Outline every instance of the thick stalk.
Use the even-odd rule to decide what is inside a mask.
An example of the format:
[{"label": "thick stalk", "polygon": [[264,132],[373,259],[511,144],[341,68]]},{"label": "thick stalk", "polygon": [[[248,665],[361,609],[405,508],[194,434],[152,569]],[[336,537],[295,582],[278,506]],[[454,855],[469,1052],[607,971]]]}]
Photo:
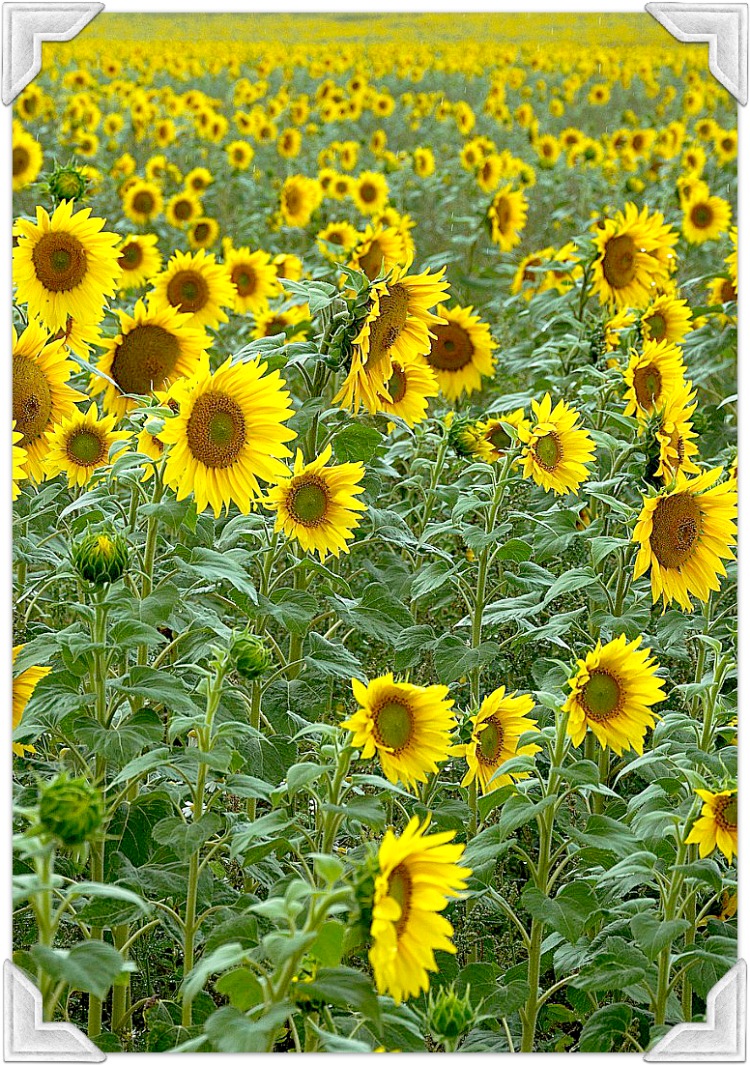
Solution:
[{"label": "thick stalk", "polygon": [[[96,719],[100,725],[106,726],[107,714],[106,685],[106,648],[107,610],[104,600],[106,592],[102,589],[97,594],[94,604],[94,618],[92,628],[92,640],[94,647],[93,683],[94,689]],[[101,834],[90,843],[90,869],[91,881],[104,882],[105,845],[106,824],[102,829]],[[102,1000],[93,995],[89,995],[87,1032],[90,1038],[94,1038],[100,1034],[102,1027]],[[97,755],[95,762],[95,776],[97,785],[103,789],[106,785],[106,764],[102,756]],[[92,926],[90,932],[91,940],[103,940],[104,931],[103,927]]]},{"label": "thick stalk", "polygon": [[[662,950],[658,956],[657,987],[654,1005],[654,1024],[658,1026],[665,1023],[670,986],[671,955],[672,947],[669,942]],[[663,906],[663,921],[667,922],[674,919],[677,905],[684,878],[682,874],[673,870],[671,883]],[[675,861],[676,866],[685,864],[686,844],[680,839]]]},{"label": "thick stalk", "polygon": [[[254,730],[259,731],[260,725],[260,719],[261,697],[262,690],[260,680],[254,680],[251,686],[250,721],[250,725]],[[256,812],[257,802],[256,798],[248,798],[246,805],[246,813],[249,820],[254,821],[256,817]]]},{"label": "thick stalk", "polygon": [[[112,1032],[118,1032],[123,1026],[128,1007],[130,987],[129,977],[127,982],[114,984],[112,995],[112,1005],[111,1028]],[[120,951],[123,958],[127,958],[126,944],[129,938],[130,930],[128,925],[124,924],[113,928],[113,939],[115,948]],[[119,979],[124,980],[125,973]]]},{"label": "thick stalk", "polygon": [[[37,941],[41,946],[52,947],[54,939],[52,905],[52,881],[54,862],[54,851],[51,847],[35,858],[35,866],[41,889],[32,899],[32,907],[34,911],[37,927]],[[38,986],[42,998],[45,1021],[52,1021],[54,1012],[54,1003],[51,998],[53,978],[40,968],[37,974]]]}]

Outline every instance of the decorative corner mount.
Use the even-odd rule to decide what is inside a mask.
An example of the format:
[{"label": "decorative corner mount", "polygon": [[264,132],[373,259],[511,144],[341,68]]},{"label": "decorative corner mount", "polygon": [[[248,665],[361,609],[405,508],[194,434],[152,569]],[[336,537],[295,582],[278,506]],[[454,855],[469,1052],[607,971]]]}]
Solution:
[{"label": "decorative corner mount", "polygon": [[645,4],[646,9],[673,37],[682,42],[698,43],[707,42],[709,46],[709,69],[714,76],[733,96],[742,106],[748,103],[748,4],[731,4],[662,2]]},{"label": "decorative corner mount", "polygon": [[678,1024],[665,1035],[656,1046],[644,1055],[645,1062],[745,1061],[747,998],[747,965],[741,958],[710,991],[707,997],[705,1024],[687,1023]]},{"label": "decorative corner mount", "polygon": [[67,41],[75,37],[104,7],[104,3],[3,3],[2,32],[3,39],[2,102],[8,106],[41,70],[42,46],[43,41]]},{"label": "decorative corner mount", "polygon": [[4,1060],[8,1062],[16,1061],[55,1062],[103,1062],[107,1057],[74,1024],[63,1022],[43,1022],[43,1006],[40,992],[30,980],[10,960],[4,962]]}]

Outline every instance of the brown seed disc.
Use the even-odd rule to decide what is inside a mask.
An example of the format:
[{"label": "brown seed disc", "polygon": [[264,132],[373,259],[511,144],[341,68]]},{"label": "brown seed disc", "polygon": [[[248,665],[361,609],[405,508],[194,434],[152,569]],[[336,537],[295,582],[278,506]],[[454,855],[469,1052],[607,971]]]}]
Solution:
[{"label": "brown seed disc", "polygon": [[691,557],[700,537],[702,526],[702,513],[698,499],[689,492],[685,492],[660,498],[653,513],[652,530],[649,541],[652,552],[663,567],[670,569],[678,569]]},{"label": "brown seed disc", "polygon": [[187,424],[187,440],[190,451],[195,459],[207,467],[224,469],[235,462],[247,439],[245,416],[239,404],[230,396],[222,392],[205,392],[196,399]]},{"label": "brown seed disc", "polygon": [[167,287],[167,298],[170,304],[186,313],[195,313],[201,310],[207,303],[209,299],[209,287],[204,277],[196,271],[187,269],[178,271],[170,280]]},{"label": "brown seed disc", "polygon": [[35,362],[23,356],[14,356],[13,361],[13,418],[16,423],[16,431],[23,433],[23,446],[32,443],[47,429],[52,409],[52,400],[50,388],[46,376]]},{"label": "brown seed disc", "polygon": [[435,336],[431,341],[430,351],[426,358],[432,367],[438,370],[457,371],[471,363],[474,353],[474,348],[471,339],[465,329],[455,322],[450,322],[435,328]]},{"label": "brown seed disc", "polygon": [[87,258],[84,246],[77,238],[66,232],[52,231],[43,235],[36,245],[32,253],[32,260],[38,280],[46,290],[54,292],[70,291],[79,285],[87,275]]},{"label": "brown seed disc", "polygon": [[602,261],[602,269],[604,276],[612,288],[624,288],[633,281],[636,275],[636,247],[632,238],[626,234],[618,236],[614,236],[608,240]]},{"label": "brown seed disc", "polygon": [[123,337],[114,354],[110,375],[124,393],[142,395],[147,394],[166,385],[180,355],[180,344],[178,338],[161,326],[150,324],[138,325]]},{"label": "brown seed disc", "polygon": [[365,366],[371,370],[387,357],[389,351],[399,337],[408,317],[408,307],[409,301],[408,290],[399,283],[389,286],[387,294],[380,298],[378,317],[370,324],[370,348]]}]

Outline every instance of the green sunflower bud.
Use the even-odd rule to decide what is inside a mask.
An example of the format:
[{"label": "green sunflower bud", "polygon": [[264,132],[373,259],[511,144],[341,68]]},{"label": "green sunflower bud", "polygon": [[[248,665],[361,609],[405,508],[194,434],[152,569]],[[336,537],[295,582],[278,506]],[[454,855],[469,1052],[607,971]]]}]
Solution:
[{"label": "green sunflower bud", "polygon": [[448,435],[449,442],[454,451],[460,456],[466,458],[477,458],[486,460],[491,451],[477,422],[469,417],[456,417],[449,428]]},{"label": "green sunflower bud", "polygon": [[82,171],[72,166],[56,168],[47,180],[47,191],[56,202],[69,201],[79,202],[85,200],[88,190],[89,180]]},{"label": "green sunflower bud", "polygon": [[84,580],[98,587],[118,580],[126,572],[128,561],[128,544],[125,538],[109,530],[89,533],[74,545],[72,551],[72,558],[75,569]]},{"label": "green sunflower bud", "polygon": [[256,680],[268,670],[272,662],[272,655],[270,650],[262,639],[254,634],[242,633],[233,640],[231,647],[231,657],[234,667],[243,679],[250,681]]},{"label": "green sunflower bud", "polygon": [[92,837],[101,826],[104,814],[102,800],[99,793],[89,782],[82,778],[70,778],[64,773],[57,777],[42,791],[39,807],[40,826],[65,846],[72,847],[79,845]]},{"label": "green sunflower bud", "polygon": [[474,1023],[478,1014],[469,999],[470,987],[466,988],[464,995],[460,998],[452,985],[450,988],[440,988],[436,994],[430,993],[427,1010],[427,1020],[430,1032],[435,1041],[444,1045],[450,1052],[454,1050],[461,1036],[468,1032]]}]

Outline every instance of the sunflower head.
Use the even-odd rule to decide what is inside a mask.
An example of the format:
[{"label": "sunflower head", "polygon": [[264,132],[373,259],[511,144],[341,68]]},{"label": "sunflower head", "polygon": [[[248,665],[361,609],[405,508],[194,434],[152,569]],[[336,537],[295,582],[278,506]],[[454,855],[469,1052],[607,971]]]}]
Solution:
[{"label": "sunflower head", "polygon": [[587,430],[578,426],[579,414],[562,400],[553,409],[551,397],[548,392],[541,402],[532,401],[532,409],[536,419],[535,426],[528,423],[519,425],[518,434],[523,446],[522,456],[524,477],[529,477],[546,490],[561,494],[571,491],[576,492],[589,475],[588,464],[592,463],[595,445]]},{"label": "sunflower head", "polygon": [[80,169],[73,166],[55,168],[47,179],[46,190],[56,204],[65,200],[79,203],[86,199],[89,189],[89,181],[85,173]]},{"label": "sunflower head", "polygon": [[698,844],[701,859],[706,857],[718,848],[730,862],[737,851],[738,823],[738,799],[737,788],[714,792],[704,789],[696,789],[696,795],[704,802],[699,816],[686,839],[686,844]]},{"label": "sunflower head", "polygon": [[94,837],[103,823],[104,810],[100,792],[84,778],[71,778],[63,772],[42,790],[39,803],[39,818],[40,828],[66,847],[75,847]]}]

